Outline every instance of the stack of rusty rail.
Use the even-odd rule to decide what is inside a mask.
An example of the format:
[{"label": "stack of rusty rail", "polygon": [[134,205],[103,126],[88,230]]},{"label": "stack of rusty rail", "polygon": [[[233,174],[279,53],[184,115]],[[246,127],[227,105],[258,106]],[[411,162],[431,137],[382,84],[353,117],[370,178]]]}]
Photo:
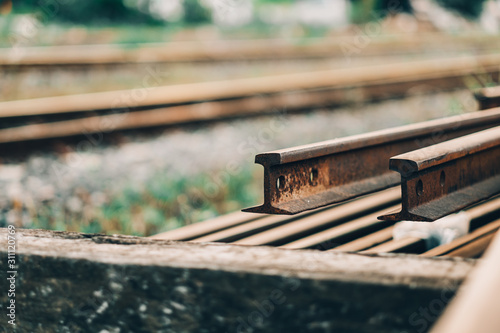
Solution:
[{"label": "stack of rusty rail", "polygon": [[[220,242],[252,246],[266,245],[289,249],[315,249],[331,251],[361,251],[365,253],[397,252],[418,254],[422,256],[447,256],[478,257],[483,253],[500,225],[500,147],[500,107],[427,122],[257,155],[256,162],[264,165],[264,205],[152,236],[154,238],[198,242]],[[433,221],[463,209],[470,220],[469,234],[443,245],[430,249],[426,247],[425,239],[413,236],[393,239],[394,224],[399,221]],[[491,99],[498,98],[489,88],[477,94],[485,95],[487,91]]]}]

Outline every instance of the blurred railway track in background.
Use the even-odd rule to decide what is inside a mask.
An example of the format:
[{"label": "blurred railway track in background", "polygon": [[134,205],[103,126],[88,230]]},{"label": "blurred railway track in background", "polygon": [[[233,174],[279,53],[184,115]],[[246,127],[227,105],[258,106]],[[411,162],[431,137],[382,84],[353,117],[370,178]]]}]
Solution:
[{"label": "blurred railway track in background", "polygon": [[392,55],[457,54],[464,52],[471,54],[497,51],[499,47],[496,42],[496,36],[476,33],[452,36],[438,33],[426,33],[415,35],[410,38],[406,35],[371,36],[367,35],[342,36],[331,38],[281,39],[239,40],[156,43],[146,44],[80,45],[0,49],[0,69],[10,69],[18,70],[33,67],[89,66],[148,63],[179,63],[233,61],[304,59],[387,56]]},{"label": "blurred railway track in background", "polygon": [[[392,98],[399,98],[410,95],[467,88],[470,81],[481,82],[485,76],[491,82],[497,82],[500,70],[500,55],[481,55],[417,61],[386,65],[379,65],[314,72],[299,73],[211,82],[205,82],[126,90],[12,101],[0,102],[1,115],[0,144],[4,147],[9,144],[60,138],[79,137],[93,133],[115,133],[126,130],[170,126],[200,122],[268,114],[284,109],[288,112],[298,112],[321,107],[332,107],[350,104],[372,102]],[[7,154],[9,149],[3,149]]]},{"label": "blurred railway track in background", "polygon": [[311,71],[317,71],[413,61],[463,55],[491,54],[497,52],[499,48],[493,36],[477,33],[453,36],[435,33],[417,34],[411,38],[405,35],[348,35],[328,38],[278,39],[190,42],[176,42],[151,44],[84,45],[41,47],[18,47],[0,50],[0,73],[3,78],[0,84],[0,100],[11,100],[135,88],[141,85],[146,76],[153,74],[157,80],[154,85],[161,85],[224,80],[246,77],[255,77]]}]

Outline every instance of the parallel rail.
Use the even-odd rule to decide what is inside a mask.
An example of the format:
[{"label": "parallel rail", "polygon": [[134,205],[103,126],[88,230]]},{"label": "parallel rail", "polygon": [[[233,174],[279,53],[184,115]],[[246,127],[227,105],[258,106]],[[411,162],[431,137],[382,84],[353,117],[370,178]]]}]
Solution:
[{"label": "parallel rail", "polygon": [[[177,85],[144,89],[140,91],[128,90],[5,102],[0,103],[2,123],[0,131],[0,143],[8,143],[74,136],[98,132],[106,133],[112,131],[168,125],[269,113],[275,109],[285,108],[289,111],[309,109],[320,106],[339,105],[359,101],[377,100],[404,96],[415,86],[427,86],[429,92],[438,87],[441,91],[466,87],[464,79],[477,74],[486,73],[499,75],[500,71],[500,56],[480,56],[420,61],[416,62],[309,73],[302,73],[247,79]],[[27,122],[35,123],[31,125],[23,125]],[[140,99],[135,98],[139,93]]]},{"label": "parallel rail", "polygon": [[492,87],[484,88],[475,92],[475,97],[477,100],[480,108],[482,109],[486,109],[495,107],[500,105],[500,86],[495,86],[497,87]]},{"label": "parallel rail", "polygon": [[145,88],[140,91],[136,89],[42,98],[28,100],[1,102],[0,106],[2,118],[64,113],[79,113],[91,110],[125,110],[166,105],[239,98],[265,94],[272,94],[308,90],[356,87],[364,87],[376,84],[400,84],[406,82],[422,84],[441,79],[459,80],[461,84],[454,83],[455,88],[464,86],[463,78],[483,73],[493,73],[498,74],[500,70],[500,55],[484,55],[475,57],[458,57],[443,59],[437,59],[353,68],[338,69],[326,71],[300,73],[212,82],[207,82]]},{"label": "parallel rail", "polygon": [[322,39],[277,39],[218,41],[180,42],[140,44],[92,45],[38,47],[19,47],[4,49],[0,49],[0,69],[32,67],[67,66],[84,66],[153,63],[225,61],[278,59],[367,57],[398,54],[403,55],[412,54],[454,52],[474,52],[497,51],[497,37],[480,34],[454,36],[439,34],[422,34],[409,38],[405,35],[383,36],[372,39],[362,51],[349,54],[345,52],[346,46],[355,45],[356,39],[360,36],[350,36]]}]

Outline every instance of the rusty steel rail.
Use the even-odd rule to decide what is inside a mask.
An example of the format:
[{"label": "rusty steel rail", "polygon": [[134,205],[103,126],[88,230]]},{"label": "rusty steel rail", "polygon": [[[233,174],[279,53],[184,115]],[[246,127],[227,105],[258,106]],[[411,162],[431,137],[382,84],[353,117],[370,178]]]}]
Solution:
[{"label": "rusty steel rail", "polygon": [[500,106],[500,86],[493,87],[483,88],[473,93],[479,105],[479,109],[487,109],[496,107]]},{"label": "rusty steel rail", "polygon": [[[9,125],[9,119],[2,119],[8,112],[0,112],[0,144],[18,142],[67,137],[93,133],[128,130],[160,126],[169,126],[211,120],[267,114],[272,114],[271,111],[286,107],[287,112],[292,112],[326,106],[348,104],[356,100],[350,100],[348,96],[362,96],[367,100],[375,100],[390,97],[397,97],[404,96],[415,82],[386,82],[360,87],[323,89],[317,90],[291,91],[277,94],[261,95],[233,99],[163,107],[142,110],[94,115],[81,118],[37,123],[42,115],[35,116],[34,123],[17,126]],[[445,89],[450,88],[455,84],[451,81],[443,80],[448,82],[448,86],[445,82],[439,86]],[[58,115],[64,119],[68,114]],[[3,110],[3,106],[0,102],[0,110]],[[385,92],[381,98],[381,91]],[[28,100],[28,104],[32,103]]]},{"label": "rusty steel rail", "polygon": [[245,209],[246,212],[281,214],[293,214],[340,202],[397,185],[401,183],[398,174],[389,170],[387,166],[390,157],[498,125],[500,121],[500,108],[472,113],[364,134],[260,154],[256,156],[255,162],[264,165],[264,205]]},{"label": "rusty steel rail", "polygon": [[338,69],[320,72],[296,73],[253,78],[174,85],[148,88],[142,99],[134,102],[136,90],[125,90],[0,102],[0,145],[7,146],[5,151],[22,151],[26,148],[10,148],[13,144],[74,137],[95,133],[105,133],[176,125],[204,121],[268,114],[276,108],[294,112],[318,107],[342,105],[361,101],[370,101],[407,96],[416,85],[428,87],[419,91],[431,92],[432,87],[447,90],[464,87],[466,78],[479,73],[500,74],[500,55],[485,55],[475,57],[459,57],[394,64]]},{"label": "rusty steel rail", "polygon": [[457,211],[494,195],[500,193],[500,126],[493,128],[407,153],[390,158],[390,169],[399,172],[401,176],[402,202],[402,211],[378,217],[383,220],[397,221],[401,220],[420,221],[433,221],[449,214]]},{"label": "rusty steel rail", "polygon": [[[264,39],[188,41],[161,43],[155,43],[96,45],[73,45],[42,47],[24,47],[16,53],[10,48],[0,48],[0,69],[10,67],[19,68],[31,66],[79,66],[131,64],[136,63],[212,62],[223,61],[282,59],[323,58],[342,58],[346,56],[341,46],[352,43],[353,36],[338,36],[327,38],[271,39]],[[498,50],[495,36],[484,34],[451,35],[436,33],[427,33],[409,38],[405,34],[375,37],[360,54],[354,53],[350,56],[366,57],[399,54],[407,55],[446,51],[451,53],[468,52],[494,52]]]},{"label": "rusty steel rail", "polygon": [[275,94],[293,91],[355,87],[388,83],[404,84],[409,81],[418,82],[424,84],[431,82],[441,81],[445,78],[461,82],[454,87],[464,87],[464,78],[480,73],[499,73],[500,55],[480,55],[482,56],[444,58],[352,68],[345,68],[311,72],[286,74],[210,82],[203,82],[153,87],[146,88],[141,98],[134,97],[137,93],[137,89],[133,89],[41,98],[26,100],[0,102],[0,118],[33,116],[40,115],[71,113],[77,114],[91,110],[105,110],[122,111],[179,104],[230,99],[246,97],[262,94]]}]

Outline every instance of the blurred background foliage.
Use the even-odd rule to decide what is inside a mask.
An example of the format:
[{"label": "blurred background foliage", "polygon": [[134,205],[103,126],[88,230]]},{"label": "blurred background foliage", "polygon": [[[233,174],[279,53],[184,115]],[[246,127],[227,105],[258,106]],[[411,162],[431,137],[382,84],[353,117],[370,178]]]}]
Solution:
[{"label": "blurred background foliage", "polygon": [[[355,25],[381,20],[399,13],[414,15],[418,18],[417,2],[423,1],[430,12],[436,12],[435,7],[444,7],[457,16],[452,21],[463,20],[455,24],[451,24],[449,19],[445,19],[450,28],[448,32],[457,33],[457,26],[467,30],[481,21],[481,14],[488,0],[469,1],[465,0],[167,0],[89,0],[85,1],[67,0],[0,0],[0,47],[45,45],[126,43],[130,44],[187,40],[267,38],[296,38],[323,37],[331,35],[356,32]],[[439,14],[430,19],[440,23],[444,20]],[[403,21],[411,21],[411,17],[403,17]],[[398,33],[397,27],[388,33]],[[442,29],[441,24],[437,24],[437,30]],[[429,20],[424,17],[423,23]]]},{"label": "blurred background foliage", "polygon": [[438,3],[444,7],[455,11],[461,15],[471,19],[475,19],[479,17],[482,11],[485,0],[477,0],[473,1],[467,0],[437,0]]},{"label": "blurred background foliage", "polygon": [[385,17],[389,14],[395,14],[403,12],[406,13],[412,13],[412,8],[410,0],[400,0],[396,1],[392,0],[351,0],[351,9],[350,16],[351,22],[358,24]]},{"label": "blurred background foliage", "polygon": [[[193,177],[176,176],[160,172],[143,184],[139,184],[131,182],[125,185],[119,194],[113,196],[103,204],[88,211],[84,210],[78,211],[67,209],[67,205],[54,203],[50,205],[44,205],[33,214],[31,223],[28,227],[56,230],[78,231],[89,233],[116,233],[141,236],[154,234],[218,216],[222,213],[235,211],[252,205],[262,200],[251,181],[254,176],[249,165],[242,169],[241,173],[234,175],[227,184],[221,184],[213,195],[208,196],[203,190],[210,175],[200,174]],[[90,194],[81,192],[82,198]],[[0,221],[1,226],[6,221]]]},{"label": "blurred background foliage", "polygon": [[[8,13],[23,14],[30,13],[63,22],[87,25],[103,25],[115,23],[139,24],[144,25],[164,25],[174,22],[178,24],[195,25],[211,23],[214,10],[229,11],[244,4],[246,0],[169,0],[163,2],[159,0],[88,0],[84,1],[66,0],[25,0],[12,2],[11,0],[0,0],[2,4],[0,11],[4,14]],[[375,19],[390,13],[402,12],[412,13],[411,0],[350,0],[351,22],[360,23]],[[432,0],[444,7],[450,9],[469,19],[478,18],[481,13],[485,0]],[[254,0],[251,5],[256,8],[263,5],[276,4],[290,4],[302,2],[297,0]]]},{"label": "blurred background foliage", "polygon": [[[480,22],[482,10],[488,0],[469,1],[465,0],[167,0],[89,0],[85,1],[67,0],[0,0],[0,47],[69,44],[137,43],[162,42],[177,40],[268,38],[290,38],[324,37],[336,33],[353,33],[353,24],[362,24],[383,19],[401,13],[418,16],[418,11],[414,10],[418,1],[424,1],[428,7],[442,7],[474,24]],[[463,21],[456,25],[470,29]],[[441,21],[441,17],[434,15],[433,20]],[[451,24],[451,32],[456,33],[456,28]]]}]

